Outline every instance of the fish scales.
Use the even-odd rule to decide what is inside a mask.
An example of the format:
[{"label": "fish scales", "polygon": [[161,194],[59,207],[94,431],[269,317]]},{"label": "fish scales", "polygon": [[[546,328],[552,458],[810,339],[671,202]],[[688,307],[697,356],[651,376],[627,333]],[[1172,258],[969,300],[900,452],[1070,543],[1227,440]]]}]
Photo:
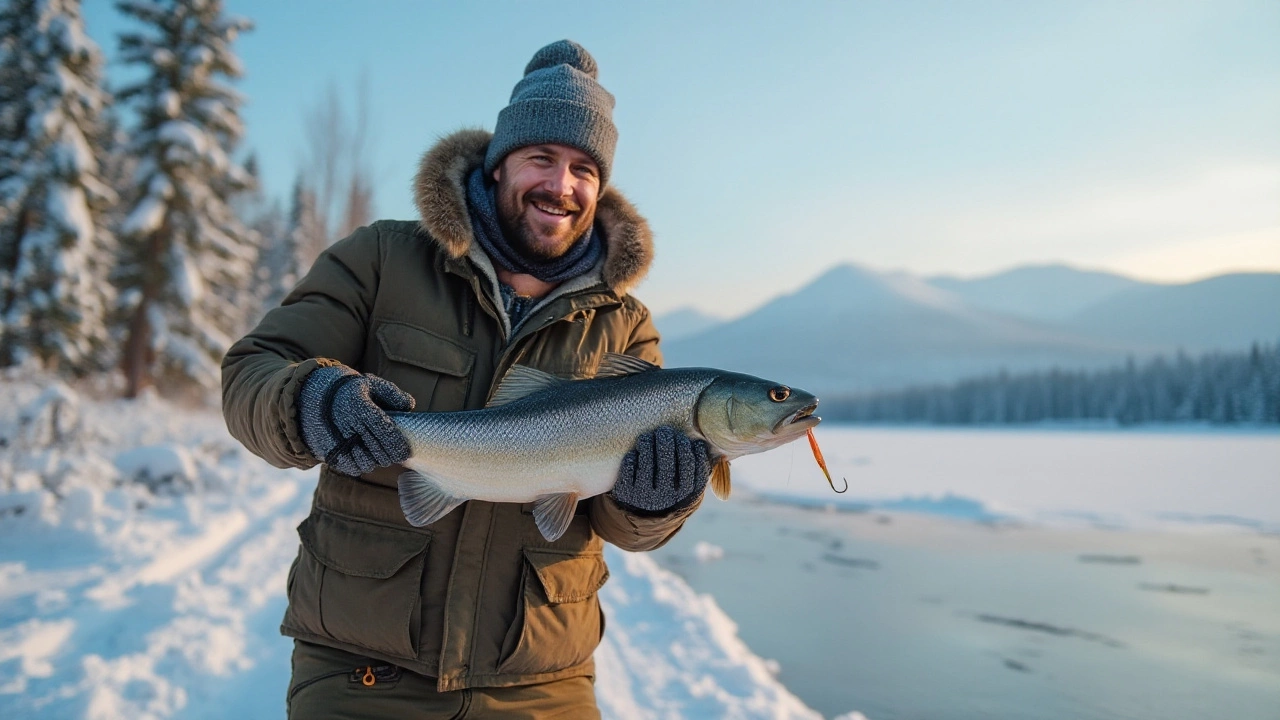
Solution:
[{"label": "fish scales", "polygon": [[602,379],[564,383],[519,401],[483,410],[448,413],[392,413],[393,417],[409,439],[413,456],[404,465],[432,476],[450,493],[473,493],[481,487],[492,501],[530,502],[552,490],[592,495],[611,489],[623,456],[634,446],[635,437],[667,424],[694,438],[700,438],[693,415],[699,393],[716,378],[706,371],[677,370]]},{"label": "fish scales", "polygon": [[637,358],[608,354],[601,361],[600,378],[575,381],[561,380],[537,370],[517,365],[501,382],[489,408],[447,413],[390,413],[393,420],[408,438],[412,456],[403,463],[409,470],[400,477],[401,504],[407,519],[416,526],[430,525],[469,498],[495,502],[534,502],[533,517],[545,538],[555,540],[566,530],[578,500],[609,491],[616,481],[623,457],[635,447],[636,439],[664,424],[707,444],[710,459],[716,464],[711,483],[721,497],[728,497],[728,460],[781,445],[803,435],[821,420],[812,414],[818,399],[811,394],[751,376],[708,368],[661,369]]}]

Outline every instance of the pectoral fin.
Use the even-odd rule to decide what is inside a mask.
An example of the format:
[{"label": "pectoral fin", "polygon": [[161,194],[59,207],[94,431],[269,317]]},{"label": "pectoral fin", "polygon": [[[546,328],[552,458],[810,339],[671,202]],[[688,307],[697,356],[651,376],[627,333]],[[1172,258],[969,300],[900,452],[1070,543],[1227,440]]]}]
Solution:
[{"label": "pectoral fin", "polygon": [[728,460],[723,457],[719,457],[713,466],[710,481],[710,485],[712,490],[717,497],[722,500],[728,500],[731,491],[730,474],[730,465]]},{"label": "pectoral fin", "polygon": [[420,527],[433,523],[443,517],[467,499],[452,496],[441,488],[439,482],[428,475],[415,471],[408,471],[400,475],[398,479],[400,502],[403,513],[410,524]]},{"label": "pectoral fin", "polygon": [[568,528],[575,514],[579,496],[575,493],[564,493],[542,496],[535,501],[533,512],[535,522],[540,532],[547,541],[554,541],[560,538]]}]

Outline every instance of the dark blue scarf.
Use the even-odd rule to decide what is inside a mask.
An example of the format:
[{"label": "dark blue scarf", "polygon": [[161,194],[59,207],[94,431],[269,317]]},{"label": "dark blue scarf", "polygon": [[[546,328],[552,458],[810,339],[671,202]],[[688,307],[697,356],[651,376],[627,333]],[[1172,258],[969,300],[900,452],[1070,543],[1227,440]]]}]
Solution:
[{"label": "dark blue scarf", "polygon": [[511,272],[531,275],[544,282],[559,282],[588,273],[603,255],[603,245],[599,233],[595,227],[574,242],[564,254],[554,259],[537,261],[526,258],[513,249],[501,229],[496,210],[495,186],[485,182],[482,168],[477,168],[468,176],[466,199],[473,230],[477,240],[495,265]]}]

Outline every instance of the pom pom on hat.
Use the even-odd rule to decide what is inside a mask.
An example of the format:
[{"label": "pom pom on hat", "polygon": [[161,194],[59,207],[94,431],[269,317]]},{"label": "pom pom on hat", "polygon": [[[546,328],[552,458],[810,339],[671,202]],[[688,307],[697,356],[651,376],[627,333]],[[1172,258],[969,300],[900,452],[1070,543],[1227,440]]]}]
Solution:
[{"label": "pom pom on hat", "polygon": [[552,43],[538,50],[526,66],[524,72],[526,76],[534,71],[562,64],[568,65],[586,74],[592,78],[598,80],[598,66],[595,60],[586,49],[577,43],[567,39]]},{"label": "pom pom on hat", "polygon": [[500,112],[484,163],[485,174],[490,175],[506,155],[517,148],[544,143],[559,144],[577,148],[592,157],[600,171],[600,184],[602,189],[609,178],[618,133],[612,121],[613,96],[598,83],[598,67],[596,61],[584,47],[570,40],[560,40],[538,50],[526,66],[524,77],[514,86],[509,105]]}]

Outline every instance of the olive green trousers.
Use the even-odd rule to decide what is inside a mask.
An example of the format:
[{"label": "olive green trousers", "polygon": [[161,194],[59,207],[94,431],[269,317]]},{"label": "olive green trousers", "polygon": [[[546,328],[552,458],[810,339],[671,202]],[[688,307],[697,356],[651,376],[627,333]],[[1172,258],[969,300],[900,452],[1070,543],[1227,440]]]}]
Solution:
[{"label": "olive green trousers", "polygon": [[393,718],[400,720],[485,720],[493,718],[524,720],[600,718],[592,681],[587,677],[576,677],[535,685],[501,688],[475,688],[443,693],[437,690],[435,680],[381,661],[372,660],[340,650],[295,640],[292,662],[292,677],[288,694],[288,719],[293,720],[331,719],[366,720]]}]

